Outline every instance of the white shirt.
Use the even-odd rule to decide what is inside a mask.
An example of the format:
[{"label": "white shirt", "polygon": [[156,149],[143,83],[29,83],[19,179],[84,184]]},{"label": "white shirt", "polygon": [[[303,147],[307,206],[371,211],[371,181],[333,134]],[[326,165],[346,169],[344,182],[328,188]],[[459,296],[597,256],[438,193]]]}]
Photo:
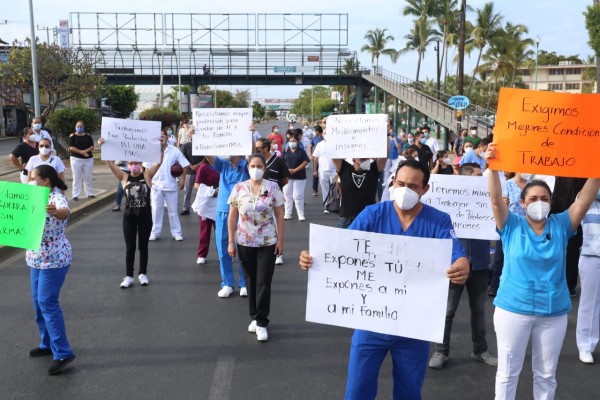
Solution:
[{"label": "white shirt", "polygon": [[426,145],[429,146],[433,154],[432,162],[436,161],[437,157],[437,151],[439,151],[439,144],[437,139],[431,136],[426,140]]},{"label": "white shirt", "polygon": [[258,139],[262,138],[262,136],[258,131],[254,131],[253,135],[253,139],[255,143]]},{"label": "white shirt", "polygon": [[314,132],[311,128],[307,128],[303,133],[302,139],[302,143],[306,152],[310,148],[311,140],[312,140],[314,136]]},{"label": "white shirt", "polygon": [[332,161],[331,157],[328,156],[327,149],[327,143],[324,139],[323,141],[319,142],[315,148],[313,152],[313,157],[318,158],[318,168],[319,172],[323,171],[336,172],[335,167]]},{"label": "white shirt", "polygon": [[50,165],[60,174],[65,171],[65,167],[62,161],[58,156],[52,155],[45,162],[41,159],[40,155],[35,155],[30,158],[25,168],[28,171],[33,171],[37,166],[45,164]]},{"label": "white shirt", "polygon": [[[164,152],[163,162],[162,163],[152,180],[152,189],[168,191],[174,191],[178,190],[176,177],[171,176],[171,166],[178,162],[182,168],[189,166],[190,164],[181,151],[177,148],[171,145],[167,145]],[[144,166],[149,165],[146,162]]]}]

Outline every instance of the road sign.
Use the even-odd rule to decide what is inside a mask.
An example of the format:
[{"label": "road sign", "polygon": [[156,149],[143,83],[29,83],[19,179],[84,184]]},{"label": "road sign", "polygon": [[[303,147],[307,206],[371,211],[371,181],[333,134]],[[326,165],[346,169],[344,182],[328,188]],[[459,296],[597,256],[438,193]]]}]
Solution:
[{"label": "road sign", "polygon": [[274,72],[279,73],[283,73],[296,72],[296,67],[294,66],[275,66],[274,68]]},{"label": "road sign", "polygon": [[449,99],[448,102],[449,106],[457,110],[460,110],[468,108],[470,104],[468,97],[459,95],[458,96],[454,96]]}]

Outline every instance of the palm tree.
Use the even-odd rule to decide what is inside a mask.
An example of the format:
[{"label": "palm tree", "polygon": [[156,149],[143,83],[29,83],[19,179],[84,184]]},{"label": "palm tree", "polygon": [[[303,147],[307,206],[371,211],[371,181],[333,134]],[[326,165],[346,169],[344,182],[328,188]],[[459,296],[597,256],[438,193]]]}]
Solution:
[{"label": "palm tree", "polygon": [[[453,43],[454,37],[458,31],[458,0],[438,0],[438,13],[435,18],[442,36],[442,52],[440,62],[440,72],[441,74],[443,64],[445,66],[445,76],[447,76],[447,59],[449,46]],[[441,80],[440,75],[436,79]]]},{"label": "palm tree", "polygon": [[535,55],[533,48],[535,41],[530,38],[523,38],[522,35],[528,32],[527,27],[521,24],[512,25],[511,23],[507,23],[505,29],[506,34],[507,48],[509,49],[508,60],[511,70],[510,86],[514,87],[515,76],[519,68],[525,64]]},{"label": "palm tree", "polygon": [[[358,61],[354,58],[349,58],[345,60],[343,67],[337,70],[336,73],[338,75],[355,75],[358,70]],[[336,91],[341,92],[344,103],[344,108],[347,112],[349,105],[350,97],[353,93],[353,86],[347,85],[346,86],[340,85],[335,85],[332,90]]]},{"label": "palm tree", "polygon": [[441,8],[440,0],[406,0],[407,5],[403,8],[403,15],[406,16],[411,15],[416,17],[420,20],[426,20],[437,16],[440,14]]},{"label": "palm tree", "polygon": [[364,37],[369,42],[361,47],[361,52],[367,52],[371,54],[372,62],[376,62],[376,68],[378,68],[378,62],[380,55],[385,55],[390,57],[393,63],[397,62],[398,52],[392,48],[386,48],[387,43],[394,40],[393,35],[386,35],[387,28],[381,29],[377,28],[374,30],[369,30]]},{"label": "palm tree", "polygon": [[414,21],[414,25],[409,34],[404,37],[407,40],[405,48],[400,50],[399,55],[415,49],[418,53],[418,59],[416,77],[415,81],[418,88],[421,62],[424,56],[426,48],[440,37],[440,33],[431,27],[431,22],[427,20],[418,19]]},{"label": "palm tree", "polygon": [[[485,4],[482,9],[477,9],[476,23],[472,33],[473,41],[468,47],[467,51],[471,51],[473,48],[477,48],[479,51],[476,65],[474,71],[478,69],[482,54],[484,49],[493,38],[498,35],[501,29],[502,15],[494,12],[494,4],[491,2]],[[472,84],[470,84],[467,94],[469,96],[472,88]]]}]

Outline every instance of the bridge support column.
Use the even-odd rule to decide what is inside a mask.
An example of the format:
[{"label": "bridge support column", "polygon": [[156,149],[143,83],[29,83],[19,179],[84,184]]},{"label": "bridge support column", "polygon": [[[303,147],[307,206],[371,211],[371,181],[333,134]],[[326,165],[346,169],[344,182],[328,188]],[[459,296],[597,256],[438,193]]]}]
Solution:
[{"label": "bridge support column", "polygon": [[379,103],[379,88],[378,86],[374,86],[374,99],[375,109],[375,113],[379,113],[380,112]]},{"label": "bridge support column", "polygon": [[406,116],[407,124],[406,123],[407,127],[406,129],[407,133],[408,133],[412,131],[411,120],[411,110],[412,110],[410,106],[407,106]]},{"label": "bridge support column", "polygon": [[388,92],[384,91],[383,96],[383,107],[384,109],[382,111],[383,113],[388,114]]},{"label": "bridge support column", "polygon": [[398,133],[398,116],[399,106],[399,102],[398,98],[394,98],[393,117],[393,125],[394,131],[397,135]]},{"label": "bridge support column", "polygon": [[362,91],[362,87],[360,84],[355,86],[355,112],[356,114],[360,114],[364,112],[363,105],[363,101],[362,103],[363,97]]}]

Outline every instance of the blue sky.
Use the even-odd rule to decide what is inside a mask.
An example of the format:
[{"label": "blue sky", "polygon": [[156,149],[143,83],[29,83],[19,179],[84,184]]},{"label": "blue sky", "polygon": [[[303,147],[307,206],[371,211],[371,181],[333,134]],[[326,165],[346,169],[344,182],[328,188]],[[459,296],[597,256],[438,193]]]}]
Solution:
[{"label": "blue sky", "polygon": [[[259,0],[252,1],[230,0],[215,5],[211,2],[202,2],[195,0],[179,0],[166,3],[153,0],[140,1],[104,0],[100,4],[71,0],[34,1],[35,25],[55,27],[60,19],[69,19],[69,12],[78,11],[82,12],[209,13],[349,13],[349,50],[356,50],[363,65],[372,65],[368,53],[360,53],[359,49],[365,42],[363,37],[368,29],[385,28],[396,38],[391,44],[395,49],[404,47],[404,37],[409,31],[412,24],[411,18],[402,16],[401,11],[405,5],[404,1],[380,1],[378,6],[373,2],[361,0],[331,0],[327,2],[312,0],[305,0],[297,2],[282,1],[278,2]],[[540,37],[540,49],[566,55],[578,54],[582,59],[593,53],[587,44],[588,38],[583,15],[585,8],[593,0],[496,0],[494,4],[496,11],[504,15],[506,22],[525,24],[529,29],[529,37]],[[22,39],[29,35],[29,13],[27,1],[18,1],[11,7],[3,7],[0,23],[8,19],[8,24],[0,24],[0,38],[8,42],[16,38]],[[416,53],[409,53],[401,57],[395,65],[385,59],[380,59],[380,65],[403,76],[414,79],[416,72]],[[302,87],[252,87],[252,94],[258,98],[295,96]],[[432,47],[426,53],[421,74],[422,78],[435,76],[435,52]],[[484,0],[466,0],[473,9],[482,7]],[[477,55],[473,53],[470,60],[466,60],[466,71],[474,67]],[[43,39],[46,35],[45,31],[38,31],[37,35]],[[472,12],[467,18],[473,18]]]}]

